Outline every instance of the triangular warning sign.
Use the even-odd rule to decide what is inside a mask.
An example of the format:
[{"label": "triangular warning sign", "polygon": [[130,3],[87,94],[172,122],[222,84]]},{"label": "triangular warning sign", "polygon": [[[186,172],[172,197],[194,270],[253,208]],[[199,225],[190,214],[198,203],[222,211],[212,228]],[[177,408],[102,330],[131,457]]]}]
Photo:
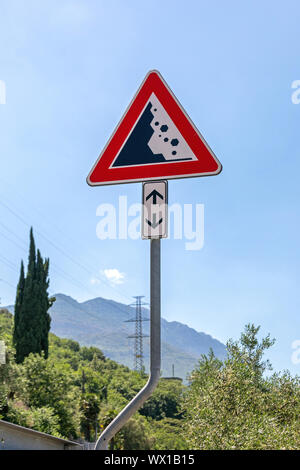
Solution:
[{"label": "triangular warning sign", "polygon": [[91,185],[104,185],[151,180],[213,175],[218,174],[223,167],[187,115],[161,76],[158,71],[150,71],[147,75],[139,89],[89,175],[86,181]]}]

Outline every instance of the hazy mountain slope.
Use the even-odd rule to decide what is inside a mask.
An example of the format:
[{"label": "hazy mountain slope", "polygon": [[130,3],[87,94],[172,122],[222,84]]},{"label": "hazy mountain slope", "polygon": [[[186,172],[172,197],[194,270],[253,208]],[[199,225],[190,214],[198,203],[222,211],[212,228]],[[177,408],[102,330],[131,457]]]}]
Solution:
[{"label": "hazy mountain slope", "polygon": [[[73,338],[83,345],[93,345],[98,347],[110,358],[131,367],[133,366],[133,339],[128,339],[127,336],[134,333],[134,323],[126,322],[126,320],[135,318],[135,309],[126,305],[107,299],[97,298],[81,303],[63,294],[56,294],[56,301],[50,310],[51,318],[51,331],[61,337]],[[223,358],[226,354],[224,345],[209,335],[197,331],[179,322],[169,322],[162,318],[162,369],[164,377],[172,374],[172,364],[175,364],[175,375],[185,379],[187,375],[193,368],[202,353],[208,353],[210,346],[218,357]],[[144,351],[146,371],[149,370],[149,338],[144,338]],[[143,323],[144,334],[149,334],[149,320]],[[143,313],[145,318],[149,318],[149,311],[144,309]]]}]

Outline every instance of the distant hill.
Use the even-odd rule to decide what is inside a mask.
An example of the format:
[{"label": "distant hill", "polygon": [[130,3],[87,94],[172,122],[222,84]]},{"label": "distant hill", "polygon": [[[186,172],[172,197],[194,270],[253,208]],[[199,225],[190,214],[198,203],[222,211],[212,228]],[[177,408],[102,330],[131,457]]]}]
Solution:
[{"label": "distant hill", "polygon": [[[124,323],[129,319],[135,318],[135,309],[126,305],[100,297],[85,302],[79,303],[71,297],[63,294],[55,294],[56,301],[50,310],[51,318],[51,331],[58,336],[73,339],[86,346],[98,346],[107,357],[133,368],[133,339],[128,339],[127,336],[134,333],[134,323]],[[223,359],[226,354],[225,346],[220,342],[207,334],[199,332],[179,322],[169,322],[163,319],[161,323],[162,343],[162,370],[163,376],[171,376],[173,363],[175,368],[175,375],[185,379],[192,370],[202,354],[207,354],[211,347],[218,358]],[[144,351],[146,371],[149,371],[149,338],[144,338]],[[145,321],[143,325],[144,334],[149,334],[149,322]],[[149,319],[149,310],[143,309],[143,316]],[[9,311],[13,311],[13,307],[8,307]]]}]

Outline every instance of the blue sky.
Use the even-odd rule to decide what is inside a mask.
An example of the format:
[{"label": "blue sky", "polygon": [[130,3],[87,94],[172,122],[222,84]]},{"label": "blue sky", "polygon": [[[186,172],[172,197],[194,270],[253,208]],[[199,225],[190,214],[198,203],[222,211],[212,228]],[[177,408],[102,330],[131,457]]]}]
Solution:
[{"label": "blue sky", "polygon": [[[220,176],[173,181],[169,182],[169,202],[205,204],[205,244],[201,251],[186,251],[182,240],[162,240],[162,315],[169,320],[178,320],[225,341],[231,337],[237,338],[247,321],[261,325],[263,334],[269,333],[278,339],[269,356],[277,370],[287,368],[299,374],[300,364],[293,364],[291,343],[300,338],[299,319],[299,156],[300,105],[292,104],[292,82],[300,78],[299,43],[300,4],[296,1],[279,2],[199,1],[153,1],[148,3],[135,1],[12,1],[1,2],[0,23],[0,79],[6,83],[6,105],[0,105],[0,293],[2,306],[13,302],[21,257],[27,259],[28,229],[33,224],[37,244],[51,261],[51,293],[62,292],[81,300],[101,296],[129,303],[132,295],[145,295],[149,300],[149,242],[140,240],[99,240],[96,236],[96,209],[100,203],[117,203],[119,195],[127,195],[129,204],[141,201],[141,184],[90,188],[84,180],[146,73],[153,68],[160,71],[223,165]],[[116,284],[105,278],[102,271],[116,268],[124,277]]]}]

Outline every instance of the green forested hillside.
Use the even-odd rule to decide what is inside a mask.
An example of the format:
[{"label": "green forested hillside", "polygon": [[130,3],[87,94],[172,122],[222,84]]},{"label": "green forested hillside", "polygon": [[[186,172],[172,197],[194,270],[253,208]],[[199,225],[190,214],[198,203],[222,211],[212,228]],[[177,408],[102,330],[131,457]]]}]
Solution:
[{"label": "green forested hillside", "polygon": [[[46,361],[42,356],[30,354],[22,364],[16,364],[12,344],[13,316],[6,310],[0,310],[0,339],[4,339],[7,346],[7,364],[0,366],[0,418],[47,433],[71,439],[95,440],[96,427],[98,434],[143,386],[147,378],[105,357],[97,347],[82,347],[75,341],[68,339],[62,339],[50,333],[49,357]],[[182,414],[180,410],[181,397],[184,388],[178,380],[161,380],[156,392],[140,411],[135,415],[115,438],[112,447],[120,449],[185,448],[185,443],[181,436]]]},{"label": "green forested hillside", "polygon": [[[134,324],[126,321],[135,317],[135,309],[127,305],[100,297],[80,303],[71,297],[63,294],[54,294],[56,300],[49,311],[51,318],[51,332],[60,337],[68,338],[78,341],[81,345],[90,346],[95,346],[102,350],[106,357],[129,367],[133,367],[133,340],[127,337],[133,333]],[[186,377],[190,374],[202,354],[207,354],[211,348],[219,359],[223,360],[226,355],[225,345],[208,334],[199,332],[180,322],[168,321],[163,318],[161,320],[162,352],[162,359],[161,368],[163,376],[171,376],[175,365],[175,375],[186,381]],[[144,346],[144,360],[145,370],[149,372],[150,354],[149,337],[145,337],[143,342]],[[143,332],[149,336],[149,321],[144,321],[143,326]],[[143,309],[143,318],[149,318],[149,309]],[[7,306],[9,311],[14,312],[14,306]]]}]

